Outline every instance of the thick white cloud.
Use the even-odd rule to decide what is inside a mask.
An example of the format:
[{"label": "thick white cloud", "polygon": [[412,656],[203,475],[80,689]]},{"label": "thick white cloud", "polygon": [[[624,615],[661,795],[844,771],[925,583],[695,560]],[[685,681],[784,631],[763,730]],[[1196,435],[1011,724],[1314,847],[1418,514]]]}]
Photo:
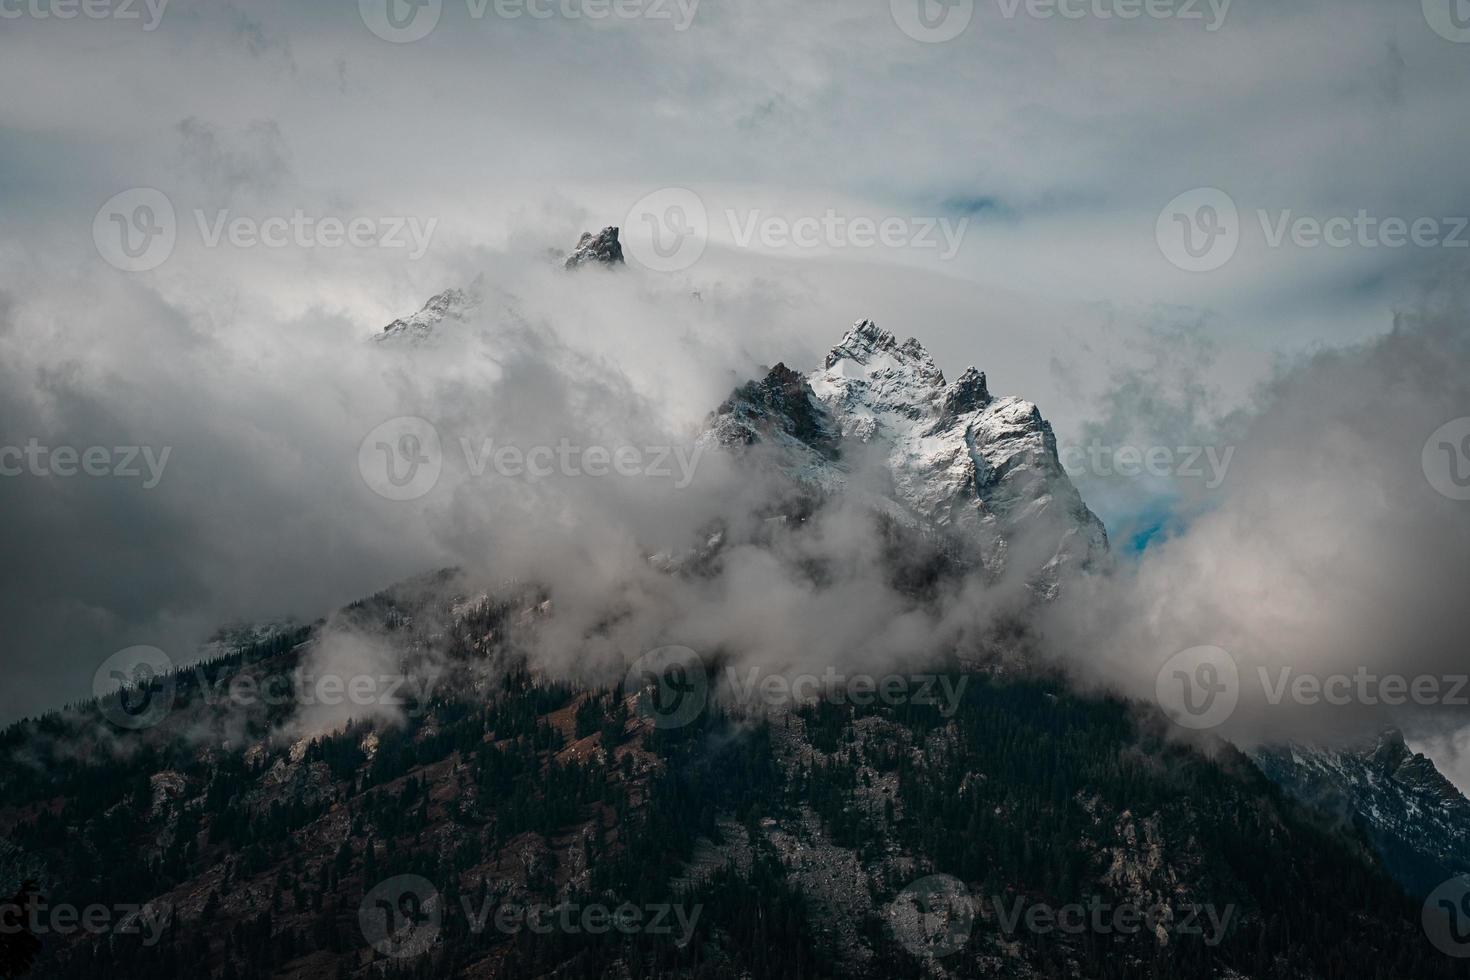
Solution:
[{"label": "thick white cloud", "polygon": [[[650,19],[471,18],[463,1],[446,0],[439,29],[416,44],[387,44],[366,29],[355,4],[170,4],[156,30],[121,21],[4,19],[0,37],[0,189],[0,442],[172,445],[168,477],[147,493],[117,482],[0,480],[7,515],[5,715],[84,693],[91,663],[134,641],[185,648],[220,619],[294,612],[308,617],[423,566],[480,555],[490,532],[473,533],[486,502],[447,483],[426,508],[385,508],[352,474],[358,438],[381,419],[410,409],[549,432],[600,417],[572,397],[585,365],[601,365],[593,408],[641,432],[684,433],[760,363],[810,364],[858,316],[923,339],[949,373],[975,362],[996,389],[1037,400],[1067,443],[1099,433],[1130,440],[1201,438],[1271,370],[1274,356],[1378,335],[1425,284],[1460,272],[1451,248],[1267,248],[1255,212],[1444,219],[1470,210],[1462,107],[1470,50],[1435,35],[1414,3],[1233,4],[1219,31],[1185,20],[1007,17],[999,0],[980,1],[967,32],[947,44],[923,45],[902,34],[884,2],[701,3],[688,30]],[[692,269],[568,289],[542,255],[624,215],[641,195],[672,184],[697,190],[716,227],[705,255]],[[513,307],[527,329],[498,362],[431,363],[422,374],[385,365],[361,338],[436,292],[483,274],[496,304],[486,320],[503,329]],[[970,218],[955,258],[913,249],[740,249],[723,215],[823,216],[830,209],[850,216]],[[416,219],[435,228],[422,259],[396,249],[207,247],[198,219],[287,217],[299,210],[314,217]],[[1166,262],[1153,237],[1159,210],[1178,193],[1202,185],[1228,190],[1245,221],[1238,254],[1217,273],[1185,273]],[[141,185],[165,191],[179,216],[178,245],[158,269],[129,276],[102,262],[91,236],[96,209],[115,193]],[[1160,373],[1164,392],[1194,385],[1209,397],[1120,408],[1139,369]],[[1128,517],[1171,486],[1095,484],[1107,512]],[[600,501],[620,516],[607,535],[652,532],[653,517],[623,501]],[[1206,343],[1181,352],[1160,342],[1184,326]],[[1200,536],[1228,521],[1228,507],[1200,524]]]}]

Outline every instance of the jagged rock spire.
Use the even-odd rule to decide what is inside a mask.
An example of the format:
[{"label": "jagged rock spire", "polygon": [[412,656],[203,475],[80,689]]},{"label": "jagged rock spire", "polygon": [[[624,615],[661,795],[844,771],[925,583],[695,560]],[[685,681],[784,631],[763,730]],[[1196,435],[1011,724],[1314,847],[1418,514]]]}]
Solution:
[{"label": "jagged rock spire", "polygon": [[951,420],[961,415],[982,408],[991,401],[985,374],[971,365],[945,390],[941,414],[942,418]]},{"label": "jagged rock spire", "polygon": [[615,226],[608,226],[595,235],[589,232],[584,232],[578,242],[577,246],[564,262],[565,268],[572,269],[588,263],[597,263],[605,265],[615,265],[625,263],[619,237],[619,229]]}]

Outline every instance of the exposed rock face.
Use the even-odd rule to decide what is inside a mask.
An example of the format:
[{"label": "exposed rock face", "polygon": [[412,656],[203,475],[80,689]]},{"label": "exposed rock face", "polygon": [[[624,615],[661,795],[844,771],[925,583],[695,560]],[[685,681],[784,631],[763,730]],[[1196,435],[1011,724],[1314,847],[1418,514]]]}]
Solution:
[{"label": "exposed rock face", "polygon": [[[706,441],[738,454],[761,442],[774,448],[777,465],[793,478],[827,493],[851,493],[908,523],[959,535],[976,542],[987,566],[998,572],[1020,546],[1019,562],[1043,594],[1051,595],[1066,572],[1104,559],[1108,544],[1102,523],[1087,509],[1059,462],[1054,435],[1034,404],[1015,397],[993,398],[983,374],[971,366],[950,384],[917,339],[900,341],[868,320],[858,322],[827,355],[821,368],[803,377],[780,364],[763,379],[738,388],[709,420]],[[875,474],[887,486],[875,494],[870,488]]]},{"label": "exposed rock face", "polygon": [[1424,755],[1412,752],[1399,731],[1391,729],[1382,733],[1374,744],[1357,749],[1328,750],[1299,745],[1267,747],[1257,750],[1253,757],[1264,773],[1298,799],[1343,821],[1363,828],[1380,852],[1386,867],[1411,893],[1425,893],[1453,875],[1470,871],[1470,802]]},{"label": "exposed rock face", "polygon": [[588,263],[596,263],[606,265],[617,265],[625,263],[619,237],[619,229],[614,226],[608,226],[595,235],[591,233],[583,233],[576,247],[565,261],[565,268],[572,269]]},{"label": "exposed rock face", "polygon": [[718,443],[727,448],[764,442],[782,443],[792,452],[809,451],[819,459],[835,459],[838,451],[838,436],[825,409],[815,398],[803,375],[778,362],[762,380],[749,382],[733,391],[731,395],[711,416],[711,432]]},{"label": "exposed rock face", "polygon": [[[430,298],[419,311],[407,317],[395,319],[374,336],[374,341],[419,346],[436,340],[442,323],[462,323],[472,318],[482,307],[481,283],[478,279],[467,288],[448,288]],[[624,259],[617,226],[608,226],[597,234],[583,233],[574,250],[564,260],[565,269],[573,269],[589,263],[605,265],[622,265]]]},{"label": "exposed rock face", "polygon": [[430,298],[419,311],[408,317],[395,320],[374,337],[375,341],[415,344],[421,344],[432,338],[440,324],[446,321],[463,322],[477,312],[481,304],[481,299],[477,291],[450,288]]}]

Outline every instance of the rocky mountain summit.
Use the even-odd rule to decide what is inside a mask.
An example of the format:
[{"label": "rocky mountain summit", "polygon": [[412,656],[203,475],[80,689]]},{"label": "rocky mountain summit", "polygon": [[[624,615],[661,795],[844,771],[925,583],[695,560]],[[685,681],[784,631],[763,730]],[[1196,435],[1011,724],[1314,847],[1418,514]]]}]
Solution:
[{"label": "rocky mountain summit", "polygon": [[1325,748],[1297,745],[1262,748],[1253,753],[1254,760],[1267,776],[1305,804],[1365,833],[1379,852],[1387,868],[1412,894],[1426,893],[1453,875],[1470,872],[1470,802],[1424,755],[1411,751],[1399,730],[1391,729],[1359,748]]},{"label": "rocky mountain summit", "polygon": [[[523,657],[519,643],[557,614],[538,588],[466,593],[463,577],[446,571],[366,598],[333,617],[385,638],[403,658],[402,715],[354,721],[317,735],[295,735],[293,707],[221,696],[245,678],[289,677],[336,628],[322,623],[242,644],[196,671],[155,679],[151,697],[167,696],[170,710],[152,728],[116,728],[105,705],[87,703],[0,731],[0,893],[31,877],[50,907],[93,904],[137,912],[137,929],[44,933],[34,976],[57,980],[209,980],[584,977],[750,978],[1102,978],[1334,980],[1465,977],[1461,963],[1432,949],[1420,929],[1417,905],[1405,899],[1352,828],[1326,833],[1314,813],[1289,801],[1245,758],[1227,747],[1208,755],[1156,733],[1131,705],[1073,694],[1055,681],[947,671],[941,675],[954,698],[940,705],[906,682],[888,699],[823,700],[761,715],[736,715],[709,697],[690,715],[635,684],[600,687],[547,678]],[[583,927],[626,909],[633,929]],[[1414,771],[1413,759],[1381,760],[1395,774]]]},{"label": "rocky mountain summit", "polygon": [[1087,508],[1059,461],[1054,433],[1033,403],[1017,397],[993,397],[984,374],[971,366],[949,383],[919,340],[901,341],[869,320],[860,320],[827,354],[821,367],[803,375],[780,363],[763,378],[740,387],[710,417],[704,441],[742,456],[760,446],[755,455],[793,479],[822,493],[845,494],[866,502],[906,524],[935,530],[974,543],[981,564],[996,574],[1016,560],[1031,574],[1042,595],[1054,595],[1064,575],[1095,566],[1108,555],[1107,535],[1101,521]]},{"label": "rocky mountain summit", "polygon": [[595,235],[589,232],[583,233],[574,249],[564,262],[564,268],[573,269],[586,264],[619,265],[625,263],[619,237],[619,229],[615,226],[608,226]]},{"label": "rocky mountain summit", "polygon": [[482,299],[477,287],[467,289],[449,288],[431,297],[419,311],[407,317],[395,319],[372,338],[377,342],[415,344],[427,343],[444,322],[464,323],[475,315],[481,307]]},{"label": "rocky mountain summit", "polygon": [[[0,896],[32,880],[51,907],[119,909],[120,926],[104,932],[41,930],[36,977],[171,980],[517,980],[522,977],[715,978],[1155,978],[1159,980],[1430,980],[1470,977],[1470,966],[1431,946],[1421,921],[1423,894],[1470,865],[1470,803],[1395,731],[1360,749],[1262,748],[1252,754],[1176,739],[1154,706],[1076,690],[1031,663],[988,660],[983,636],[898,661],[923,673],[852,677],[800,699],[779,697],[735,650],[663,647],[592,668],[629,620],[630,589],[587,597],[557,581],[484,581],[448,568],[386,588],[309,625],[286,621],[220,631],[189,667],[0,731]],[[935,560],[936,576],[1014,574],[1043,599],[1107,561],[1107,535],[1059,464],[1054,432],[1031,401],[994,394],[974,366],[948,381],[924,346],[861,320],[808,372],[778,364],[736,389],[708,416],[700,443],[773,484],[751,520],[711,532],[698,561],[650,559],[639,589],[670,583],[704,615],[721,615],[720,549],[755,549],[802,572],[801,613],[826,628],[821,557],[802,536],[823,533],[812,507],[854,500],[883,536],[879,563]],[[378,336],[412,347],[473,319],[481,305],[479,285],[444,291]],[[583,236],[566,267],[621,262],[616,227]],[[339,714],[316,679],[372,695]],[[927,590],[884,567],[918,607]],[[572,603],[606,604],[576,628]],[[345,664],[344,649],[370,650],[371,667]],[[543,656],[549,641],[567,654],[557,667]],[[690,659],[649,659],[676,649]]]},{"label": "rocky mountain summit", "polygon": [[[448,288],[433,296],[415,313],[392,321],[372,338],[379,343],[401,343],[414,346],[431,342],[443,323],[464,323],[479,313],[483,305],[483,283],[478,279],[467,288]],[[565,257],[562,265],[569,270],[589,264],[612,266],[623,265],[624,259],[617,226],[607,226],[597,233],[584,232],[572,252]]]}]

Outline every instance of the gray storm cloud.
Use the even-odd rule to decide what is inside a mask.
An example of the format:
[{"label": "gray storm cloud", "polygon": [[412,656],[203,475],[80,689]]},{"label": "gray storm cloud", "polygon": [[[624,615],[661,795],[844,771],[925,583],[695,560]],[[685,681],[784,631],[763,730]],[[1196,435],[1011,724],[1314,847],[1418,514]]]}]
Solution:
[{"label": "gray storm cloud", "polygon": [[[570,591],[604,585],[656,550],[684,548],[739,487],[696,493],[681,484],[715,473],[691,451],[704,414],[756,367],[746,347],[761,347],[772,286],[729,287],[697,303],[686,288],[639,277],[567,273],[534,252],[490,270],[487,302],[488,312],[437,347],[409,350],[369,342],[375,328],[328,314],[274,320],[264,313],[202,312],[125,279],[95,280],[65,299],[6,302],[0,339],[0,446],[72,451],[138,449],[137,477],[40,465],[0,480],[8,541],[24,559],[0,572],[0,614],[7,623],[4,715],[40,710],[90,693],[93,670],[114,651],[138,643],[161,647],[180,664],[220,624],[293,615],[305,622],[408,575],[450,564],[501,576],[554,578]],[[430,493],[411,501],[377,496],[359,468],[359,447],[376,425],[408,414],[431,420],[441,439],[444,472]],[[487,445],[528,452],[561,445],[635,449],[652,475],[588,478],[566,473],[505,475],[487,466]],[[155,486],[143,463],[168,452]]]},{"label": "gray storm cloud", "polygon": [[[1230,415],[1211,436],[1212,443],[1237,447],[1227,479],[1184,527],[1151,543],[1135,562],[1125,562],[1111,575],[1079,583],[1044,621],[1045,648],[1084,681],[1155,701],[1158,673],[1177,652],[1202,645],[1223,648],[1239,666],[1239,704],[1218,731],[1242,743],[1283,740],[1359,741],[1390,722],[1448,745],[1470,714],[1461,704],[1387,704],[1404,696],[1375,677],[1436,678],[1441,702],[1470,696],[1454,678],[1470,672],[1465,646],[1470,616],[1462,595],[1470,570],[1470,509],[1439,491],[1469,462],[1459,443],[1425,446],[1440,427],[1470,412],[1470,335],[1462,291],[1457,287],[1400,316],[1389,333],[1364,345],[1319,352],[1284,365],[1259,391],[1251,408]],[[1299,676],[1355,678],[1325,692],[1296,686]]]},{"label": "gray storm cloud", "polygon": [[[498,480],[471,472],[460,446],[585,442],[686,445],[711,407],[765,363],[809,366],[860,315],[919,336],[947,369],[975,362],[1006,389],[1037,401],[1065,444],[1230,445],[1236,452],[1218,488],[1171,480],[1079,481],[1100,510],[1133,518],[1149,500],[1172,497],[1166,531],[1136,563],[1077,587],[1043,631],[1048,648],[1084,679],[1148,698],[1161,659],[1191,644],[1218,644],[1252,666],[1391,665],[1404,672],[1453,667],[1464,510],[1429,489],[1418,458],[1430,430],[1465,412],[1463,346],[1454,307],[1422,309],[1374,340],[1439,255],[1421,249],[1271,250],[1252,237],[1218,273],[1188,276],[1166,264],[1152,234],[1160,206],[1186,188],[1215,185],[1234,195],[1249,228],[1258,207],[1304,214],[1451,218],[1467,199],[1464,50],[1430,31],[1415,3],[1236,4],[1217,32],[1153,20],[1041,21],[978,3],[973,28],[948,44],[919,44],[898,29],[887,4],[702,3],[685,32],[646,23],[467,19],[465,5],[445,3],[444,27],[419,43],[392,46],[369,32],[354,5],[241,6],[207,0],[169,7],[153,32],[110,22],[9,19],[0,35],[0,80],[24,94],[0,109],[0,444],[171,450],[161,480],[40,476],[1,479],[4,719],[89,693],[93,666],[127,644],[157,644],[182,659],[221,622],[293,614],[305,620],[425,568],[458,564],[484,580],[531,576],[556,583],[559,615],[539,640],[546,662],[610,670],[651,641],[684,642],[781,665],[881,662],[988,642],[991,624],[1024,600],[1014,584],[965,582],[925,605],[892,590],[879,573],[869,525],[855,510],[835,506],[769,549],[751,546],[768,487],[704,459],[694,490],[633,478]],[[716,222],[755,215],[971,218],[958,254],[943,264],[891,253],[763,255],[719,239],[687,275],[567,278],[539,255],[624,216],[643,194],[672,185],[696,187]],[[413,217],[438,229],[420,261],[381,251],[210,247],[194,229],[224,211],[258,221],[292,214]],[[180,212],[180,244],[159,270],[130,278],[103,264],[88,234],[100,203],[130,187],[159,187]],[[376,497],[356,472],[359,443],[375,425],[408,413],[435,423],[447,454],[434,491],[408,503]],[[364,342],[371,330],[481,273],[489,284],[483,318],[445,348],[397,356]],[[648,555],[691,547],[717,518],[736,535],[719,577],[691,584],[655,571]],[[1246,704],[1235,721],[1246,734],[1334,728],[1298,711],[1253,713]],[[1254,400],[1244,396],[1274,354],[1330,347],[1281,371]],[[1097,367],[1136,340],[1147,368],[1105,379]],[[1181,335],[1157,328],[1159,304],[1193,329]],[[819,590],[798,569],[815,560],[832,572]]]}]

